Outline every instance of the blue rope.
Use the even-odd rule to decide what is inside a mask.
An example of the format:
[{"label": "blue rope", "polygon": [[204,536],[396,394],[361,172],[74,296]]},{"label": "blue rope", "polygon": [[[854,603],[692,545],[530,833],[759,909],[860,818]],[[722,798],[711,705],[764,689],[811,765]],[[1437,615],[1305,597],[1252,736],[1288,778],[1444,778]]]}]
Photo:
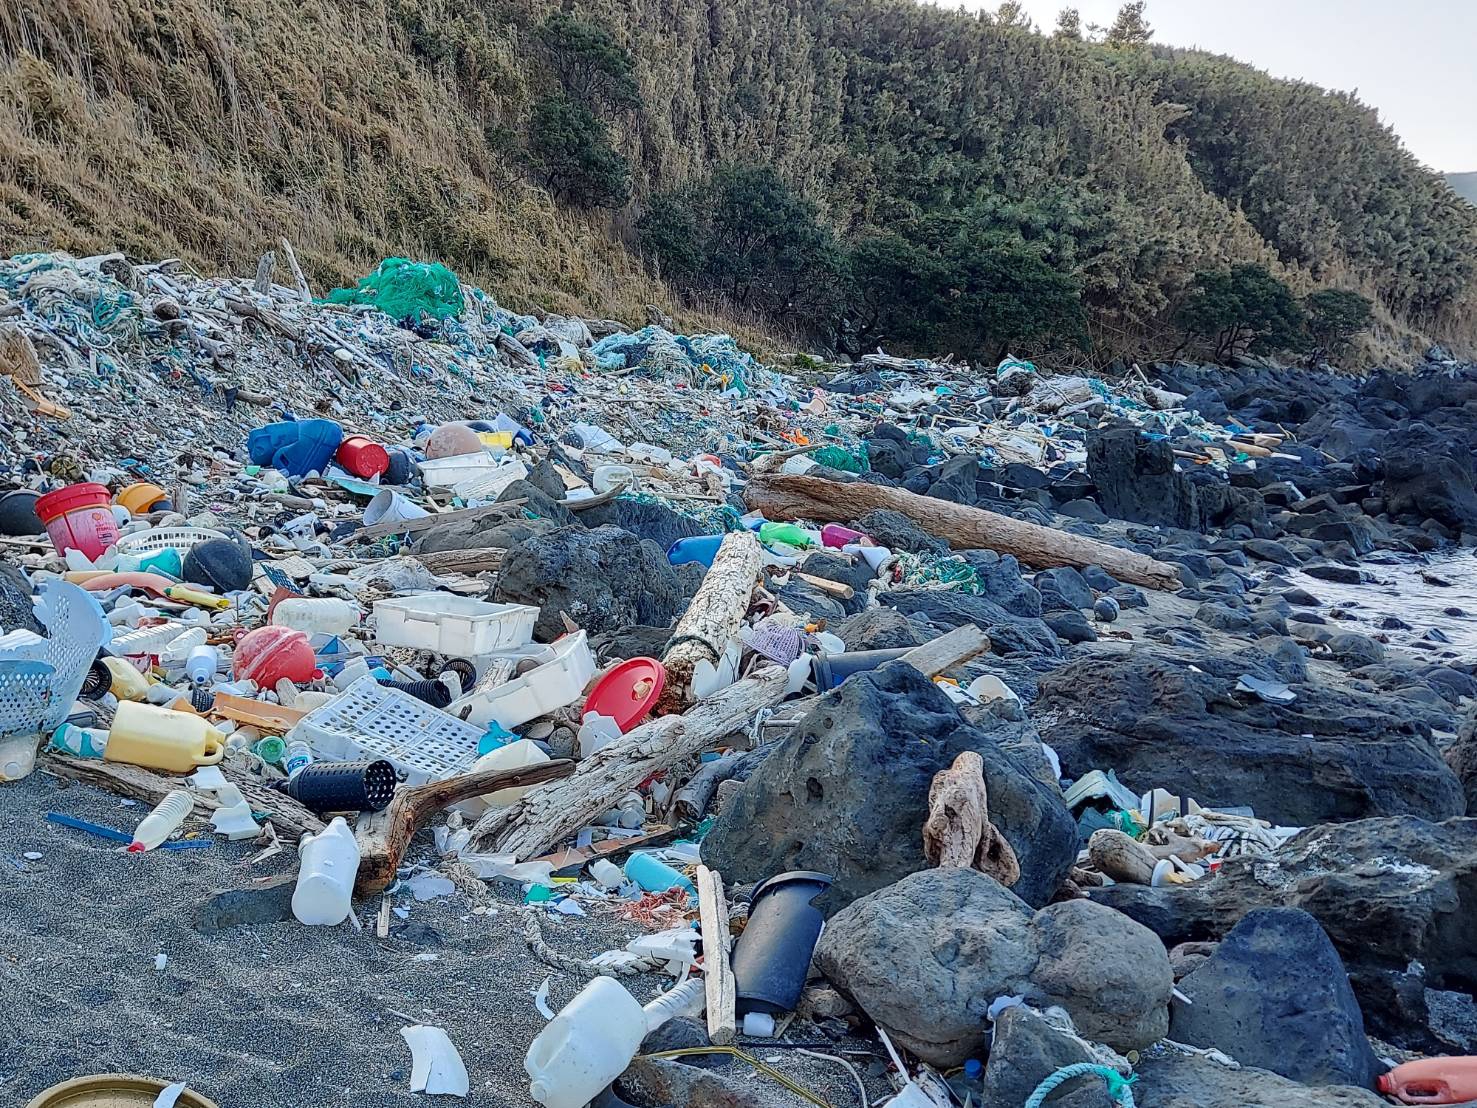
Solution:
[{"label": "blue rope", "polygon": [[1060,1068],[1040,1083],[1025,1104],[1024,1108],[1040,1108],[1047,1097],[1060,1086],[1079,1077],[1096,1075],[1102,1077],[1106,1085],[1109,1098],[1122,1108],[1135,1108],[1131,1087],[1134,1077],[1125,1078],[1112,1068],[1104,1065],[1089,1063],[1080,1063]]}]

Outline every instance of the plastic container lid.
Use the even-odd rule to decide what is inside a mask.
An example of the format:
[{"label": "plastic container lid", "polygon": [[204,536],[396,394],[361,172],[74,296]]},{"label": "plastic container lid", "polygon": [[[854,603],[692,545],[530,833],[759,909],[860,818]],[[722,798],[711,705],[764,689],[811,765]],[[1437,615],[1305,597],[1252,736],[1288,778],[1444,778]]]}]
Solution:
[{"label": "plastic container lid", "polygon": [[[120,1074],[98,1074],[69,1080],[44,1091],[28,1103],[27,1108],[151,1108],[169,1083],[140,1075]],[[215,1102],[187,1088],[176,1101],[176,1108],[220,1108]]]},{"label": "plastic container lid", "polygon": [[647,657],[639,657],[625,661],[600,678],[586,700],[584,712],[593,712],[613,718],[624,734],[651,713],[664,688],[667,675],[661,661]]}]

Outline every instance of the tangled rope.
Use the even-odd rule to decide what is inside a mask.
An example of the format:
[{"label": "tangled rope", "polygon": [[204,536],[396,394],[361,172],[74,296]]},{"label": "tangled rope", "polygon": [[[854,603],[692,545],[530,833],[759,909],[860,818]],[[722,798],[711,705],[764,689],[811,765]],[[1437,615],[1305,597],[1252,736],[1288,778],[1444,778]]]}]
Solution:
[{"label": "tangled rope", "polygon": [[1093,1063],[1079,1063],[1061,1068],[1042,1081],[1027,1100],[1024,1108],[1040,1108],[1047,1097],[1063,1084],[1080,1077],[1096,1075],[1102,1077],[1106,1085],[1109,1098],[1122,1108],[1135,1108],[1131,1087],[1134,1077],[1125,1078],[1111,1067]]}]

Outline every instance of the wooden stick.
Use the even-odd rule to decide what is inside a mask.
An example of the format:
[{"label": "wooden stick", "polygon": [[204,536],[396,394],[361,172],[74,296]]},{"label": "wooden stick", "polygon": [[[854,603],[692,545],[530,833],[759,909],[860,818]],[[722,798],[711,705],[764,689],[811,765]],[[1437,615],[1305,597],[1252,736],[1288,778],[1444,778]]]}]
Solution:
[{"label": "wooden stick", "polygon": [[[572,775],[557,784],[531,791],[511,806],[485,814],[473,829],[473,850],[511,853],[524,860],[548,852],[597,817],[615,807],[620,798],[653,775],[694,757],[729,735],[746,727],[760,709],[776,706],[783,698],[788,674],[778,667],[767,667],[697,704],[683,716],[669,715],[644,723],[582,761]],[[931,677],[990,648],[988,637],[974,625],[964,625],[904,655],[901,659]]]},{"label": "wooden stick", "polygon": [[663,664],[667,673],[665,686],[655,710],[659,715],[679,711],[692,701],[691,682],[696,665],[702,660],[716,665],[738,632],[747,611],[761,564],[760,544],[754,533],[744,530],[725,535],[699,589],[675,629],[671,647],[664,653]]},{"label": "wooden stick", "polygon": [[382,523],[364,527],[350,535],[350,539],[374,539],[393,534],[416,533],[446,523],[475,520],[519,508],[527,503],[526,497],[515,499],[408,520]]},{"label": "wooden stick", "polygon": [[855,591],[852,586],[804,572],[795,571],[794,575],[799,579],[806,582],[817,589],[831,596],[844,600],[854,599]]},{"label": "wooden stick", "polygon": [[392,882],[404,853],[417,830],[437,812],[450,804],[505,789],[546,783],[569,775],[574,766],[571,760],[555,760],[513,770],[485,770],[419,786],[399,788],[383,819],[372,821],[367,831],[356,831],[361,856],[355,889],[357,896],[364,896],[381,892]]},{"label": "wooden stick", "polygon": [[830,522],[850,522],[876,508],[900,512],[925,530],[961,549],[986,548],[1013,555],[1030,568],[1098,565],[1119,580],[1156,589],[1177,589],[1180,585],[1178,567],[1104,543],[994,513],[892,488],[860,482],[842,483],[808,476],[776,474],[753,478],[744,491],[745,504],[772,519],[806,519]]},{"label": "wooden stick", "polygon": [[627,488],[627,482],[623,481],[602,493],[600,493],[588,498],[575,500],[565,499],[558,502],[571,511],[578,512],[605,505],[618,498]]},{"label": "wooden stick", "polygon": [[409,554],[434,574],[464,573],[473,574],[498,570],[507,551],[502,548],[476,548],[472,549]]},{"label": "wooden stick", "polygon": [[260,295],[267,295],[271,291],[272,277],[276,262],[275,252],[269,251],[260,256],[257,266],[253,287],[254,291]]},{"label": "wooden stick", "polygon": [[292,273],[297,291],[303,303],[311,303],[312,298],[309,286],[300,267],[296,254],[289,240],[284,236],[279,239],[289,267]]},{"label": "wooden stick", "polygon": [[703,948],[703,969],[706,997],[706,1019],[711,1042],[715,1045],[728,1045],[736,1035],[736,981],[730,965],[730,935],[727,905],[721,875],[703,865],[698,865],[696,886],[698,890]]}]

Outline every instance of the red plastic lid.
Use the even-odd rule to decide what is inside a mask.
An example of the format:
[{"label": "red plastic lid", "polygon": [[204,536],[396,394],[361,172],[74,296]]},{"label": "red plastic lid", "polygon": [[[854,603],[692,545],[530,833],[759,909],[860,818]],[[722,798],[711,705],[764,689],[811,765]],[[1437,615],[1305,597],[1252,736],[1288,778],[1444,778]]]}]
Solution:
[{"label": "red plastic lid", "polygon": [[648,657],[639,657],[625,661],[600,678],[586,700],[584,711],[597,713],[614,718],[622,733],[629,731],[652,711],[665,686],[667,674],[662,662]]}]

